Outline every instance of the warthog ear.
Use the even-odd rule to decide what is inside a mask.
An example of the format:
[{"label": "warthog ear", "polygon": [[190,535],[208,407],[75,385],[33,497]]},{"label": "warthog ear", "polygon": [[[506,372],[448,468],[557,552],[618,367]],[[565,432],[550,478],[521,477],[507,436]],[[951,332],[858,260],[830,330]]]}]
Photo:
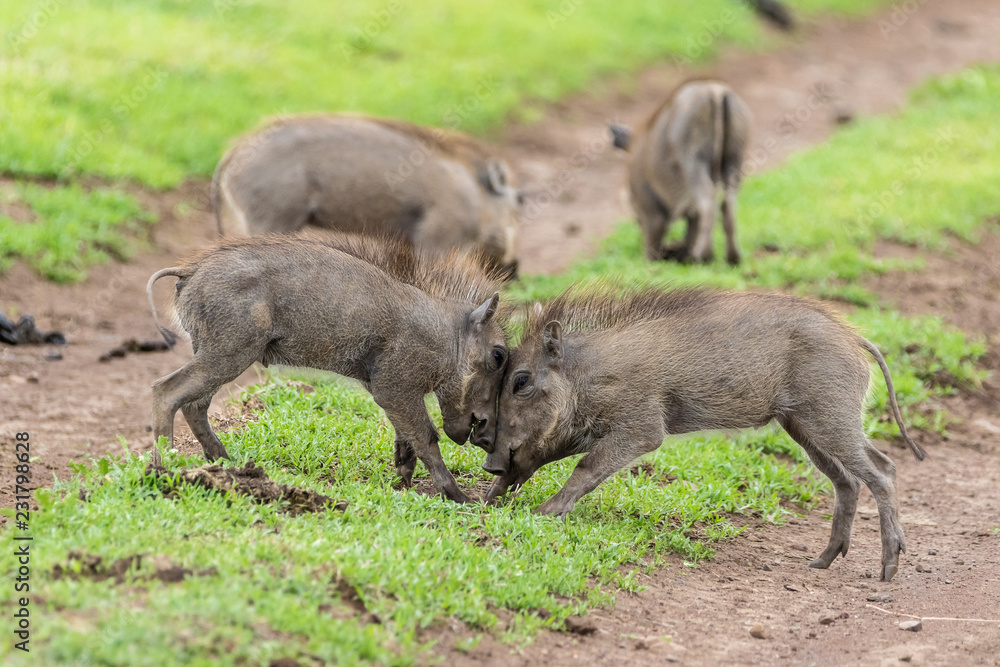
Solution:
[{"label": "warthog ear", "polygon": [[608,125],[613,139],[613,145],[617,148],[627,151],[630,149],[632,138],[632,131],[628,126],[612,123]]},{"label": "warthog ear", "polygon": [[547,323],[543,330],[543,349],[549,360],[549,364],[555,366],[561,362],[563,355],[563,349],[561,323],[557,319]]},{"label": "warthog ear", "polygon": [[488,191],[497,195],[501,195],[505,193],[508,188],[508,184],[510,180],[509,170],[505,162],[496,158],[489,158],[486,162],[482,176],[483,184]]},{"label": "warthog ear", "polygon": [[499,301],[499,294],[494,292],[494,295],[471,313],[469,317],[469,321],[474,331],[478,331],[489,322],[496,312]]}]

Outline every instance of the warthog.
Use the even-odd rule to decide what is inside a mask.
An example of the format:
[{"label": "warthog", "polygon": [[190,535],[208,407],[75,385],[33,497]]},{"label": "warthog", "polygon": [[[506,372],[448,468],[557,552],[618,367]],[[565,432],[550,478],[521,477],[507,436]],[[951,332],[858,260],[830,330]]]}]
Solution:
[{"label": "warthog", "polygon": [[338,231],[402,237],[422,250],[437,252],[455,248],[479,252],[485,260],[513,271],[516,267],[520,197],[506,164],[476,140],[458,132],[423,127],[397,120],[345,115],[282,118],[240,141],[220,162],[213,177],[211,195],[220,234],[290,233],[309,225]]},{"label": "warthog", "polygon": [[[195,355],[186,365],[153,384],[154,437],[172,440],[174,415],[180,409],[210,461],[229,456],[208,422],[207,411],[213,394],[256,362],[317,368],[360,380],[395,428],[395,463],[404,483],[410,484],[417,457],[426,465],[435,486],[453,501],[468,501],[440,456],[437,432],[426,411],[423,396],[434,391],[440,402],[446,434],[457,443],[465,443],[475,422],[492,428],[495,402],[508,354],[498,309],[497,277],[487,274],[473,257],[454,252],[434,262],[417,255],[403,242],[329,234],[319,238],[272,235],[221,242],[176,267],[160,270],[151,277],[146,290],[155,316],[152,286],[161,276],[178,276],[173,300],[180,325],[190,336]],[[168,343],[174,343],[177,335],[156,323]],[[154,462],[159,462],[159,453],[154,447]]]},{"label": "warthog", "polygon": [[[718,188],[725,192],[721,208],[727,246],[727,262],[737,264],[740,260],[735,228],[736,198],[740,186],[743,161],[749,138],[751,117],[748,105],[725,84],[713,81],[692,81],[679,86],[634,136],[630,129],[621,125],[610,125],[615,147],[629,151],[628,178],[630,200],[645,239],[647,256],[650,260],[669,259],[697,262],[709,261],[713,258],[712,239]],[[685,241],[664,247],[663,239],[672,221],[681,215],[688,220]]]},{"label": "warthog", "polygon": [[890,405],[903,438],[919,460],[926,453],[910,439],[901,420],[889,371],[879,350],[820,303],[784,295],[687,289],[665,292],[648,289],[617,299],[609,289],[586,293],[573,290],[528,314],[523,341],[512,351],[499,400],[496,445],[483,467],[499,476],[486,496],[491,500],[515,484],[522,485],[540,466],[574,454],[586,453],[563,488],[536,510],[544,514],[567,515],[578,500],[616,471],[661,445],[666,435],[713,429],[759,428],[775,419],[806,451],[814,463],[834,484],[836,499],[830,543],[810,567],[827,568],[839,553],[846,555],[861,482],[867,485],[877,502],[881,524],[883,580],[889,580],[897,570],[899,553],[905,549],[896,496],[894,463],[867,441],[861,418],[870,375],[865,350],[878,362],[886,381]]}]

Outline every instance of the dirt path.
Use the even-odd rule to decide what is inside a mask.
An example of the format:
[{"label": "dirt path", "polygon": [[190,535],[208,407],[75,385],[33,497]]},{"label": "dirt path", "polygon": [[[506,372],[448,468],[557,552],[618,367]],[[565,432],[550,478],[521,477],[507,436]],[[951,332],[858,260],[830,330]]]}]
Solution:
[{"label": "dirt path", "polygon": [[[953,325],[990,338],[986,365],[995,373],[978,392],[963,392],[927,409],[945,409],[964,420],[950,429],[948,438],[921,432],[917,439],[928,449],[928,459],[917,463],[902,446],[880,445],[896,463],[901,516],[908,548],[895,579],[888,584],[877,581],[880,552],[877,511],[871,494],[863,488],[849,554],[825,571],[809,569],[806,564],[827,545],[832,499],[780,527],[752,522],[742,536],[717,546],[717,558],[692,570],[677,558],[651,577],[639,577],[648,589],[637,595],[619,594],[615,608],[589,614],[597,632],[585,637],[567,633],[545,633],[523,651],[515,652],[487,637],[472,654],[448,653],[447,664],[468,665],[657,665],[669,662],[687,665],[846,665],[1000,665],[1000,335],[1000,227],[997,223],[978,245],[954,244],[952,253],[927,257],[927,268],[917,273],[890,273],[871,281],[870,286],[904,314],[940,314]],[[893,614],[927,617],[994,619],[992,623],[926,620],[920,633],[902,631],[897,625],[912,618]],[[913,257],[913,249],[884,245],[877,250],[883,255]],[[758,623],[764,628],[764,639],[752,638],[749,630]]]}]

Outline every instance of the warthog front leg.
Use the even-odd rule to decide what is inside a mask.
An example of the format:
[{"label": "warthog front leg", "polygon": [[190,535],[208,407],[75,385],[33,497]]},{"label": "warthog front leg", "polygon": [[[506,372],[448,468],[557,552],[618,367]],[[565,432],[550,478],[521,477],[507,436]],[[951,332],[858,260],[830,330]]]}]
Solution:
[{"label": "warthog front leg", "polygon": [[534,511],[539,514],[550,514],[564,518],[574,507],[578,500],[593,490],[607,478],[639,457],[658,448],[663,440],[663,431],[657,428],[658,434],[642,436],[637,436],[633,433],[614,434],[600,440],[578,464],[563,488]]},{"label": "warthog front leg", "polygon": [[382,388],[373,382],[372,394],[376,402],[384,410],[396,433],[396,457],[397,472],[408,482],[406,474],[412,479],[412,473],[416,463],[413,459],[407,460],[407,447],[424,463],[436,488],[446,497],[456,502],[464,503],[470,502],[468,497],[460,490],[454,477],[443,461],[438,443],[438,435],[426,411],[422,396],[412,398],[401,396],[398,387]]}]

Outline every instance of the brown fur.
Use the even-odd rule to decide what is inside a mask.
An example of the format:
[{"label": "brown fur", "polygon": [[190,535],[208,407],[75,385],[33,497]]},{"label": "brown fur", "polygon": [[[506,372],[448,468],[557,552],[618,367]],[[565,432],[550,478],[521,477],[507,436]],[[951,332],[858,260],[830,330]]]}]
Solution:
[{"label": "brown fur", "polygon": [[901,420],[888,367],[878,350],[822,303],[785,295],[686,288],[669,292],[652,289],[626,290],[606,285],[601,288],[574,288],[547,304],[529,310],[521,343],[512,351],[498,405],[496,446],[483,467],[499,476],[488,496],[493,499],[514,484],[522,484],[542,465],[577,453],[586,453],[564,488],[537,511],[565,516],[582,496],[638,457],[659,447],[666,435],[699,431],[757,428],[775,420],[805,449],[819,469],[833,481],[837,497],[830,543],[812,567],[828,567],[838,554],[846,554],[861,481],[869,486],[879,506],[883,537],[882,577],[890,580],[898,566],[898,553],[905,549],[899,521],[892,462],[866,440],[861,417],[871,377],[865,351],[876,357],[889,389],[890,405],[903,437],[919,460],[925,452],[911,440]]},{"label": "brown fur", "polygon": [[[437,433],[426,412],[424,396],[432,391],[439,399],[446,433],[459,444],[473,435],[477,444],[492,449],[492,437],[481,436],[487,427],[492,434],[495,402],[508,352],[498,307],[498,279],[485,273],[472,258],[455,253],[430,260],[397,241],[327,234],[322,239],[273,236],[224,241],[152,276],[146,291],[153,306],[152,285],[165,274],[179,277],[173,299],[180,324],[190,336],[195,356],[182,368],[153,384],[154,437],[172,439],[174,415],[180,408],[210,461],[229,455],[207,421],[207,409],[214,394],[255,362],[316,368],[358,379],[372,394],[396,430],[395,459],[399,474],[409,485],[418,456],[425,464],[438,490],[458,502],[467,500],[441,459]],[[157,324],[170,344],[177,336]]]},{"label": "brown fur", "polygon": [[212,181],[212,200],[220,232],[241,234],[290,233],[306,227],[401,238],[423,251],[440,252],[455,248],[478,252],[483,261],[513,270],[517,253],[517,212],[520,200],[507,165],[476,139],[455,131],[420,126],[400,120],[347,114],[325,116],[311,115],[278,118],[236,143],[220,161]]}]

